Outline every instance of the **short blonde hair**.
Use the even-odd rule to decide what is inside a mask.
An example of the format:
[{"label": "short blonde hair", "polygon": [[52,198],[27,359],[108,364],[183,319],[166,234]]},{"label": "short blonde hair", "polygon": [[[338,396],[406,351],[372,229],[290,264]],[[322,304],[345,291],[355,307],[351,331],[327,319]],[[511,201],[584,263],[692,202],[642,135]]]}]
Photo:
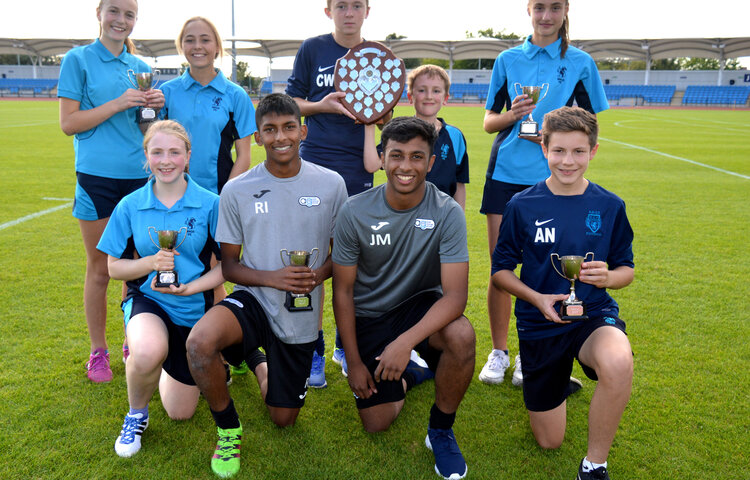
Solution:
[{"label": "short blonde hair", "polygon": [[222,40],[217,28],[211,21],[204,17],[200,16],[190,17],[184,24],[175,42],[176,48],[180,55],[184,54],[181,44],[184,38],[186,28],[190,23],[200,21],[205,23],[213,33],[218,47],[218,57],[223,57],[224,52],[222,44]]},{"label": "short blonde hair", "polygon": [[[179,122],[172,120],[160,120],[151,124],[144,135],[143,144],[144,152],[147,156],[148,149],[148,145],[153,138],[158,133],[162,133],[173,136],[184,142],[186,151],[187,152],[191,152],[191,142],[188,134],[186,130]],[[189,172],[189,161],[185,167],[185,172]]]},{"label": "short blonde hair", "polygon": [[439,77],[443,82],[445,86],[445,93],[448,94],[450,89],[451,82],[448,73],[440,66],[429,64],[422,65],[414,69],[408,74],[407,81],[407,93],[411,96],[413,89],[413,85],[417,77],[424,75],[428,76],[430,78]]}]

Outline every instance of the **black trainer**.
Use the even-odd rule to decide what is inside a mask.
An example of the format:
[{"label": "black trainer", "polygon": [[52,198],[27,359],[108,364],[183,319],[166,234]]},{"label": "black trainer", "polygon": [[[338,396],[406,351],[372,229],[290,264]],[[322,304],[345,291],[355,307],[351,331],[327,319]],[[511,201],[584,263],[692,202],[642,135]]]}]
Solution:
[{"label": "black trainer", "polygon": [[583,466],[583,460],[582,460],[578,471],[577,480],[610,480],[606,467],[600,467],[590,471],[584,473]]}]

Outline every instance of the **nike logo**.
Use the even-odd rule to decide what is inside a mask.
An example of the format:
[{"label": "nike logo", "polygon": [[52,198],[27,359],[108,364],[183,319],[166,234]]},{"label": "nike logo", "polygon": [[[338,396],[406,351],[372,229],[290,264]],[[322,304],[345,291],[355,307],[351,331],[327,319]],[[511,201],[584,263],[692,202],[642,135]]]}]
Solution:
[{"label": "nike logo", "polygon": [[325,72],[325,71],[335,67],[335,65],[332,65],[324,68],[322,67],[318,67],[319,74],[320,73]]},{"label": "nike logo", "polygon": [[535,221],[535,226],[539,227],[554,220],[555,219],[548,219],[550,220],[541,221],[541,222],[538,220]]},{"label": "nike logo", "polygon": [[389,222],[379,222],[377,226],[375,225],[371,225],[371,227],[373,231],[377,231],[381,229],[384,226],[389,225]]},{"label": "nike logo", "polygon": [[270,192],[270,190],[264,189],[260,191],[260,193],[252,195],[254,196],[254,197],[259,199],[260,198],[265,195],[265,194]]}]

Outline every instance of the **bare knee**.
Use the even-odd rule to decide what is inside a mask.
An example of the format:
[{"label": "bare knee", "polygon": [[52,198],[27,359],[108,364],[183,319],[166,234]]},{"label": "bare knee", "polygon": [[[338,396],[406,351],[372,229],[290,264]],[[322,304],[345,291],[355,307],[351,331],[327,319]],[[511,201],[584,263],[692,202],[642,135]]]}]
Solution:
[{"label": "bare knee", "polygon": [[374,420],[370,420],[366,421],[364,419],[362,423],[364,430],[368,433],[376,433],[386,431],[390,426],[392,422],[380,420],[381,421]]},{"label": "bare knee", "polygon": [[462,361],[473,361],[475,354],[475,350],[476,338],[474,330],[471,324],[466,317],[462,316],[444,328],[443,338],[445,343],[445,350],[457,357]]},{"label": "bare knee", "polygon": [[535,432],[534,435],[537,442],[540,447],[544,449],[558,449],[562,444],[565,435],[560,435],[559,437],[555,435],[550,435],[549,432],[541,432],[539,433]]},{"label": "bare knee", "polygon": [[197,333],[194,327],[186,342],[186,351],[189,364],[190,364],[191,368],[201,370],[205,369],[217,352],[216,346],[203,335],[198,332]]},{"label": "bare knee", "polygon": [[194,415],[195,411],[195,407],[167,407],[165,406],[166,413],[171,420],[179,421],[188,420]]},{"label": "bare knee", "polygon": [[126,368],[139,375],[144,375],[152,373],[156,370],[160,369],[166,357],[166,353],[160,349],[147,347],[145,348],[133,349],[128,359],[127,367]]},{"label": "bare knee", "polygon": [[631,382],[633,375],[633,359],[631,351],[628,348],[609,353],[606,358],[600,359],[597,374],[600,381],[611,383]]},{"label": "bare knee", "polygon": [[299,409],[281,408],[272,407],[268,407],[270,417],[273,423],[277,426],[282,428],[289,427],[295,424],[299,413]]}]

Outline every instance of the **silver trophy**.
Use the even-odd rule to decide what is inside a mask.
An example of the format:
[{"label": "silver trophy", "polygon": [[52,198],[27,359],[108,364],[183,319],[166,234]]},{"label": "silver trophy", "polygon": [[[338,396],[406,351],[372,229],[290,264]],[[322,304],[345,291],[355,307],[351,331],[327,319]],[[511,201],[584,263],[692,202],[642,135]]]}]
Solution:
[{"label": "silver trophy", "polygon": [[[570,281],[570,292],[569,297],[562,302],[560,310],[560,316],[563,321],[579,321],[588,320],[586,309],[584,302],[578,299],[575,292],[575,280],[579,279],[582,262],[594,260],[594,252],[588,252],[585,256],[571,255],[560,256],[556,253],[551,253],[550,257],[553,267],[558,274],[564,278]],[[591,260],[586,259],[591,254]],[[556,267],[560,265],[560,270]]]},{"label": "silver trophy", "polygon": [[[517,96],[524,94],[530,98],[535,106],[544,98],[545,98],[549,90],[549,84],[545,83],[540,86],[523,86],[517,82],[514,85],[514,91]],[[531,113],[530,113],[527,120],[521,121],[518,137],[536,137],[540,136],[538,123],[534,121]]]},{"label": "silver trophy", "polygon": [[[160,74],[159,70],[155,70],[153,72],[146,72],[136,73],[131,69],[127,71],[127,76],[129,81],[133,86],[135,88],[145,92],[153,88],[153,86],[157,83]],[[156,110],[150,107],[138,107],[137,114],[137,123],[142,124],[152,122],[156,120]]]},{"label": "silver trophy", "polygon": [[[187,227],[182,227],[178,230],[157,230],[154,226],[148,227],[149,237],[154,245],[163,250],[170,251],[178,247],[184,242],[187,237]],[[167,288],[171,285],[179,286],[178,276],[176,270],[166,270],[162,271],[157,271],[157,276],[155,286],[161,288]],[[176,242],[179,235],[184,229],[185,235],[179,243]],[[158,243],[154,241],[152,234],[152,230],[157,233]]]},{"label": "silver trophy", "polygon": [[[319,248],[313,248],[310,252],[299,250],[294,250],[290,251],[286,249],[280,249],[281,262],[285,266],[307,266],[311,268],[318,259]],[[308,294],[296,294],[288,291],[286,294],[285,306],[290,312],[301,311],[306,311],[313,310],[311,302],[311,296]],[[310,256],[315,254],[312,261],[310,261]]]}]

